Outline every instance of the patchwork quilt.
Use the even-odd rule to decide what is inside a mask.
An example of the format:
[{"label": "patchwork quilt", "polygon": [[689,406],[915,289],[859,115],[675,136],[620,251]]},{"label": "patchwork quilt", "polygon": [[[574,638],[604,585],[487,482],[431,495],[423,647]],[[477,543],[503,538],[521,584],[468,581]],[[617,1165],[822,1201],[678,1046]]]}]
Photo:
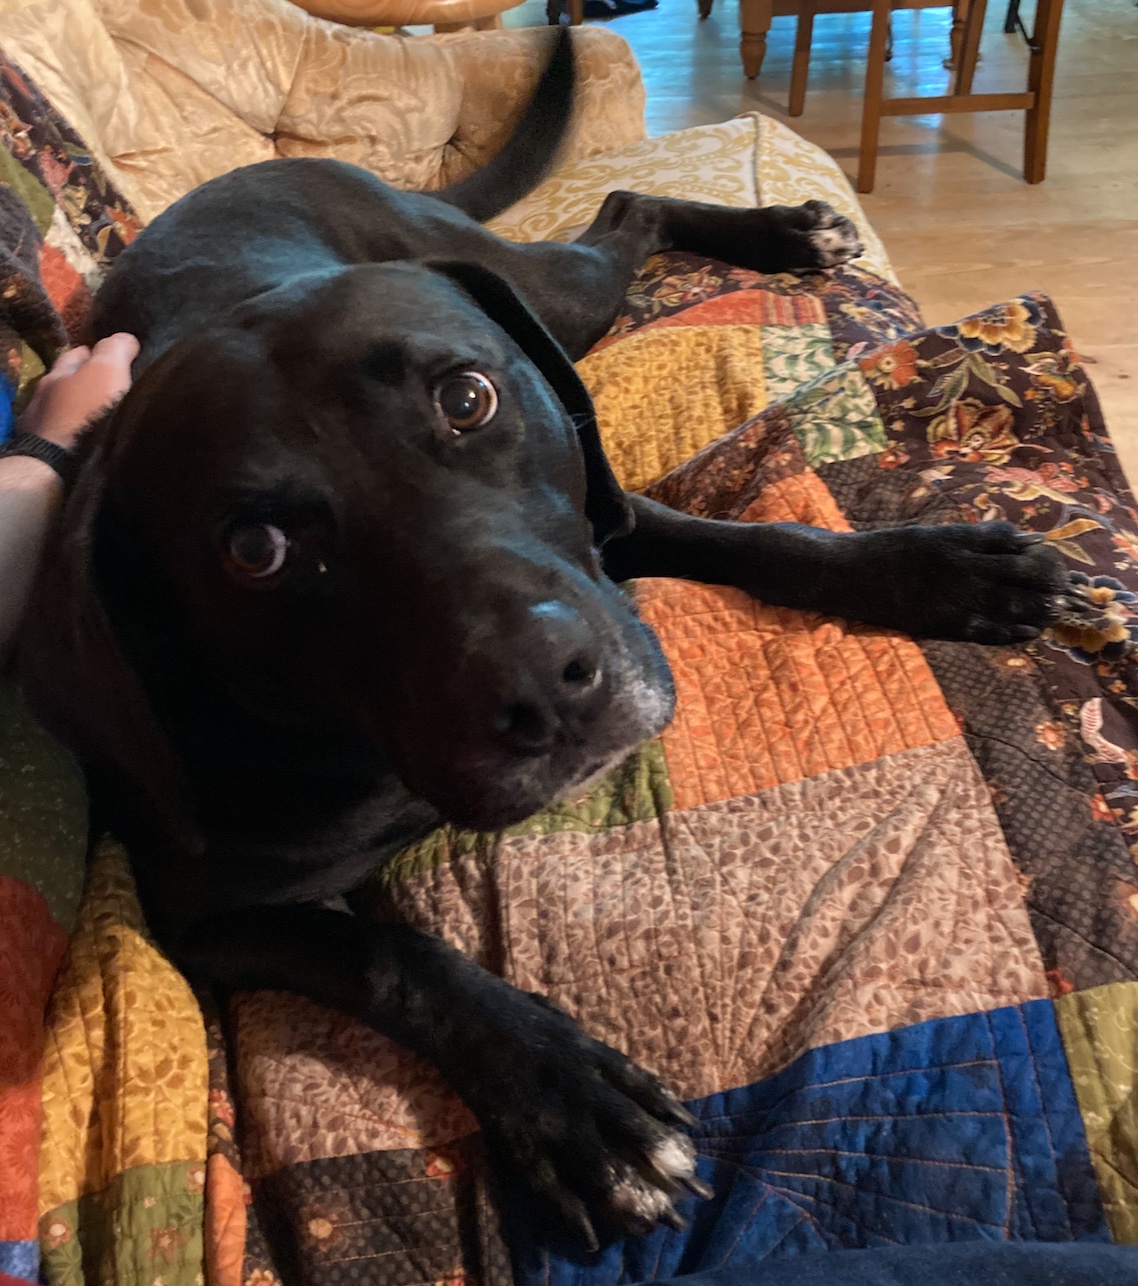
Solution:
[{"label": "patchwork quilt", "polygon": [[[1138,1241],[1138,509],[1118,466],[1090,384],[1050,299],[1029,294],[946,328],[926,329],[909,298],[885,281],[850,267],[828,277],[764,277],[693,256],[667,255],[645,265],[611,334],[581,363],[621,482],[689,512],[744,521],[797,520],[837,530],[1003,517],[1044,534],[1082,581],[1095,611],[1061,620],[1026,648],[934,643],[760,604],[733,590],[657,580],[629,586],[674,669],[680,702],[674,724],[593,791],[498,835],[442,829],[377,872],[368,889],[373,913],[434,931],[521,987],[546,993],[597,1035],[661,1074],[696,1114],[700,1171],[717,1195],[682,1208],[690,1223],[574,1261],[534,1246],[517,1211],[492,1204],[475,1122],[436,1072],[378,1034],[290,995],[239,995],[223,1013],[191,990],[149,942],[122,850],[100,838],[83,877],[84,808],[75,766],[35,726],[10,686],[0,694],[0,1271],[30,1281],[165,1286],[373,1282],[397,1286],[607,1286],[839,1248],[977,1241]],[[61,183],[80,213],[95,181],[74,157]],[[21,185],[58,177],[34,147],[19,158]],[[120,239],[134,215],[104,191],[121,216],[101,225]]]}]

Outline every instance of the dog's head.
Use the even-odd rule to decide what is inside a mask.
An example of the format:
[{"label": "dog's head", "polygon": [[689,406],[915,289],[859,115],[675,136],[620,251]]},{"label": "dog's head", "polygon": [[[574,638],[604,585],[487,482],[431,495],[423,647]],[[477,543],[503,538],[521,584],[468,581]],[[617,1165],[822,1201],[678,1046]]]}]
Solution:
[{"label": "dog's head", "polygon": [[167,644],[215,689],[270,727],[366,739],[386,754],[403,783],[456,823],[489,829],[515,822],[581,785],[666,725],[674,704],[670,679],[656,639],[600,568],[598,547],[630,524],[626,503],[603,455],[589,397],[562,351],[501,278],[468,264],[360,266],[301,281],[257,299],[159,356],[84,446],[81,473],[33,613],[25,655],[38,688],[55,688],[58,719],[89,756],[109,758],[136,776],[154,771],[163,753],[154,675]]}]

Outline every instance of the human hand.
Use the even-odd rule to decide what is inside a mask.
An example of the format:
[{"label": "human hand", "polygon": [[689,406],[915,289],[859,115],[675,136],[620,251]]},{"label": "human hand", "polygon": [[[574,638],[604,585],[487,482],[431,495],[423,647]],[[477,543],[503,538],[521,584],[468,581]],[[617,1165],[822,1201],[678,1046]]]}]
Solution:
[{"label": "human hand", "polygon": [[92,349],[84,346],[66,350],[40,382],[16,426],[16,433],[32,433],[69,448],[81,429],[100,412],[123,395],[131,385],[131,365],[139,350],[139,342],[132,334],[118,333],[99,341]]}]

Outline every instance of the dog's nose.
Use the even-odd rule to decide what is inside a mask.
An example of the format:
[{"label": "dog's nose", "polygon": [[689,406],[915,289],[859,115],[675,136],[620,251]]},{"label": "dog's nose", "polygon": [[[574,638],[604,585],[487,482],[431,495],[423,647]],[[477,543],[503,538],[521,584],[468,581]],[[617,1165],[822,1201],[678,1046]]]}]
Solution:
[{"label": "dog's nose", "polygon": [[498,708],[493,719],[493,730],[498,740],[516,753],[535,756],[553,748],[560,734],[577,735],[599,712],[605,700],[607,687],[599,649],[590,627],[580,613],[561,601],[549,600],[530,607],[525,628],[519,632],[516,689]]}]

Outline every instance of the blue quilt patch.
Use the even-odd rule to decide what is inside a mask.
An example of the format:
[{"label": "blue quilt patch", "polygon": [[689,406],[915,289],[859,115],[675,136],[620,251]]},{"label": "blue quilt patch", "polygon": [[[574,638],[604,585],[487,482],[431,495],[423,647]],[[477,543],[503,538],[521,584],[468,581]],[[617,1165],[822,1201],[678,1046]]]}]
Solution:
[{"label": "blue quilt patch", "polygon": [[517,1280],[525,1286],[599,1286],[648,1281],[776,1256],[849,1248],[970,1240],[1061,1241],[1110,1240],[1051,1001],[932,1021],[813,1050],[770,1079],[687,1104],[699,1119],[700,1176],[715,1186],[716,1196],[711,1202],[684,1201],[682,1212],[692,1225],[682,1234],[666,1230],[614,1245],[586,1263],[550,1255],[512,1236]]},{"label": "blue quilt patch", "polygon": [[0,1272],[14,1277],[27,1279],[32,1282],[38,1281],[39,1258],[39,1242],[31,1240],[20,1240],[16,1241],[0,1241]]},{"label": "blue quilt patch", "polygon": [[6,376],[0,373],[0,447],[4,444],[12,434],[14,426],[14,402],[16,394],[16,390]]}]

